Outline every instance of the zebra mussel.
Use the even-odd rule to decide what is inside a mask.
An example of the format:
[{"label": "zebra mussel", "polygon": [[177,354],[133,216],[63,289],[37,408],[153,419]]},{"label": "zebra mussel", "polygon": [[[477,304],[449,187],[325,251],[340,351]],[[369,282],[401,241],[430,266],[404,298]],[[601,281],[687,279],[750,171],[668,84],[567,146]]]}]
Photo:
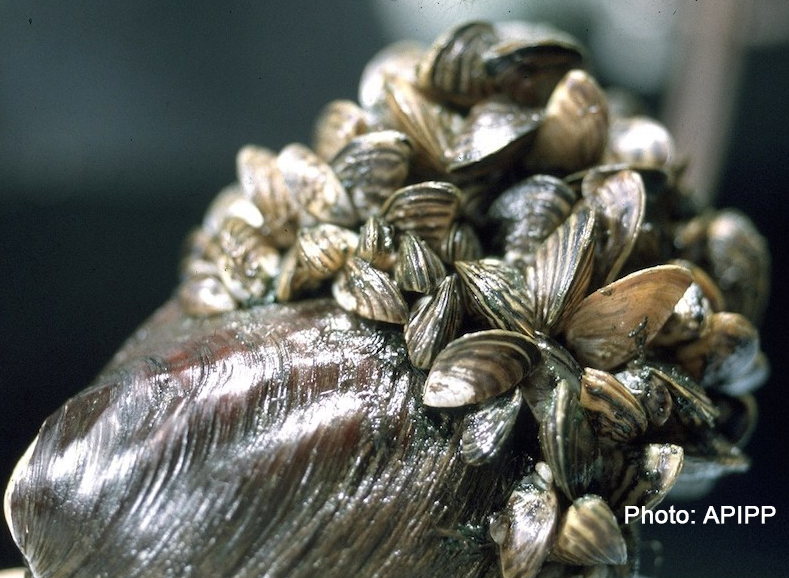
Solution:
[{"label": "zebra mussel", "polygon": [[656,121],[642,116],[621,117],[584,65],[583,50],[567,35],[537,24],[472,22],[451,28],[430,47],[405,42],[383,50],[365,69],[359,86],[359,102],[332,101],[317,115],[311,148],[294,142],[277,152],[251,144],[237,155],[237,184],[221,192],[190,239],[177,296],[184,311],[211,324],[236,311],[331,297],[344,312],[334,321],[389,339],[379,350],[400,346],[422,383],[415,405],[433,422],[423,428],[455,448],[467,465],[490,473],[516,467],[518,479],[486,526],[483,540],[495,545],[503,577],[566,576],[580,566],[584,576],[631,576],[638,565],[637,537],[622,517],[626,506],[654,508],[676,485],[689,495],[705,492],[719,476],[748,469],[742,447],[753,428],[756,412],[751,392],[766,380],[770,367],[759,345],[758,326],[769,292],[769,253],[763,239],[744,214],[694,207],[682,183],[671,134]]}]

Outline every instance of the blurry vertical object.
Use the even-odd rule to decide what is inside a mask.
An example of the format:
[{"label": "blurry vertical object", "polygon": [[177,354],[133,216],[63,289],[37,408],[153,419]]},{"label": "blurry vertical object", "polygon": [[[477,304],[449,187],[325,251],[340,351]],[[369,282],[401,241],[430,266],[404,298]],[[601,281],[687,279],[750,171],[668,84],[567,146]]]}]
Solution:
[{"label": "blurry vertical object", "polygon": [[789,4],[780,0],[722,0],[714,2],[701,2],[680,5],[677,19],[681,48],[667,92],[663,116],[678,145],[680,155],[687,155],[692,151],[693,159],[685,176],[686,183],[695,190],[695,199],[702,204],[712,201],[728,148],[727,143],[738,98],[744,58],[748,49],[766,43],[785,42],[789,31]]}]

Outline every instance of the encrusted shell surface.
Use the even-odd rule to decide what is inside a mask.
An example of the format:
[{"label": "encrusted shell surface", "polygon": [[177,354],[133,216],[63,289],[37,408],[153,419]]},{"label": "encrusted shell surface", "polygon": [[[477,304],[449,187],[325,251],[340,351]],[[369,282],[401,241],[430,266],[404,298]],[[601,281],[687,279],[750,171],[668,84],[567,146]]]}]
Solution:
[{"label": "encrusted shell surface", "polygon": [[[502,484],[490,484],[491,469],[467,466],[461,459],[457,438],[439,436],[412,396],[423,377],[409,365],[401,335],[370,325],[326,300],[314,300],[293,306],[273,305],[206,319],[188,318],[176,302],[167,303],[123,348],[93,384],[49,417],[17,469],[5,496],[9,526],[34,576],[110,577],[257,578],[263,573],[272,578],[312,578],[318,566],[323,578],[362,576],[430,578],[446,573],[462,578],[494,575],[497,563],[493,548],[472,559],[447,549],[448,540],[440,530],[468,522],[483,523],[495,505],[505,503],[519,469],[502,463],[495,472]],[[474,495],[475,499],[458,507],[457,496]]]}]

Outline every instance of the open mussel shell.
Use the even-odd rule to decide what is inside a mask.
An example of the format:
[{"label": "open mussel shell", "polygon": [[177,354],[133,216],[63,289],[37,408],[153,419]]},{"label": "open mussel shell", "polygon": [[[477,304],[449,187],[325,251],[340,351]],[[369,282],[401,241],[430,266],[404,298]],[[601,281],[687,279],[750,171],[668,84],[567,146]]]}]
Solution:
[{"label": "open mussel shell", "polygon": [[561,380],[567,383],[571,391],[578,393],[580,389],[583,370],[571,353],[554,340],[544,334],[536,333],[535,339],[541,353],[540,360],[527,380],[521,387],[523,395],[536,419],[541,422],[547,418],[554,391]]},{"label": "open mussel shell", "polygon": [[453,341],[436,357],[424,386],[423,403],[427,406],[439,408],[458,407],[483,401],[501,394],[513,388],[527,376],[539,359],[539,350],[530,336],[510,331],[498,330],[486,330],[467,334]]},{"label": "open mussel shell", "polygon": [[[503,503],[520,472],[507,462],[494,468],[466,466],[458,452],[458,436],[440,434],[412,397],[423,377],[408,362],[399,332],[375,328],[325,299],[292,305],[273,305],[206,319],[188,318],[175,300],[166,305],[126,344],[95,382],[50,416],[15,471],[5,496],[9,527],[33,576],[160,578],[164,576],[234,578],[308,578],[317,575],[327,578],[362,576],[432,578],[443,575],[470,578],[496,573],[495,551],[487,548],[471,559],[448,547],[442,530],[467,523],[481,524]],[[457,496],[475,496],[459,505]]]},{"label": "open mussel shell", "polygon": [[595,212],[597,225],[596,230],[595,263],[591,287],[597,288],[615,280],[634,247],[644,218],[646,203],[645,188],[641,176],[634,171],[626,170],[608,176],[590,171],[584,179],[583,191],[588,191],[584,200]]},{"label": "open mussel shell", "polygon": [[540,110],[524,108],[499,94],[474,105],[465,120],[464,125],[451,141],[451,148],[446,152],[448,172],[468,175],[475,174],[489,170],[494,167],[498,170],[505,169],[520,156],[531,141],[543,118]]},{"label": "open mussel shell", "polygon": [[559,504],[557,495],[552,486],[552,477],[550,469],[544,462],[539,462],[535,468],[535,472],[527,478],[522,487],[512,492],[504,510],[490,521],[490,535],[499,548],[500,567],[503,578],[533,578],[537,576],[550,551],[556,536],[559,514]]},{"label": "open mussel shell", "polygon": [[687,269],[672,265],[664,265],[638,271],[601,288],[584,299],[566,323],[566,337],[569,346],[581,363],[602,369],[610,369],[633,357],[639,349],[649,344],[668,318],[692,281],[691,275]]},{"label": "open mussel shell", "polygon": [[551,552],[551,558],[572,565],[585,565],[606,564],[621,565],[627,561],[627,546],[615,516],[604,500],[599,496],[589,494],[576,499],[568,508],[560,525],[555,544]]},{"label": "open mussel shell", "polygon": [[714,428],[719,414],[714,404],[705,393],[703,388],[691,378],[676,367],[660,364],[646,364],[644,369],[648,371],[652,380],[665,386],[673,398],[674,413],[682,423],[692,426]]},{"label": "open mussel shell", "polygon": [[485,68],[492,81],[497,87],[516,101],[531,106],[544,106],[558,82],[569,70],[582,67],[584,60],[581,47],[576,40],[569,35],[548,25],[522,22],[502,22],[495,25],[495,30],[500,40],[483,55]]}]

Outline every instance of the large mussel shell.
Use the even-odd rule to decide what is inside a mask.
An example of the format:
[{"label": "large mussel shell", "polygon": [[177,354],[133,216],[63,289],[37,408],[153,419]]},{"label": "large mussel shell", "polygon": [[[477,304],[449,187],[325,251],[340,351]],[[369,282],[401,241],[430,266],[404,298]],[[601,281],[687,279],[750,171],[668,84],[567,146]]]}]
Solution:
[{"label": "large mussel shell", "polygon": [[[307,578],[317,575],[327,578],[362,576],[432,578],[439,575],[466,577],[488,576],[496,571],[495,551],[485,548],[465,557],[449,546],[445,530],[469,522],[482,525],[495,507],[505,502],[516,474],[510,464],[469,468],[460,458],[458,435],[440,433],[412,397],[422,378],[408,363],[400,332],[381,330],[325,301],[304,301],[296,306],[274,305],[207,319],[187,318],[175,300],[164,307],[129,341],[92,385],[49,417],[17,469],[6,493],[6,510],[12,533],[34,576],[92,578],[96,576],[258,578],[263,573],[273,578]],[[467,494],[475,500],[456,501]]]}]

